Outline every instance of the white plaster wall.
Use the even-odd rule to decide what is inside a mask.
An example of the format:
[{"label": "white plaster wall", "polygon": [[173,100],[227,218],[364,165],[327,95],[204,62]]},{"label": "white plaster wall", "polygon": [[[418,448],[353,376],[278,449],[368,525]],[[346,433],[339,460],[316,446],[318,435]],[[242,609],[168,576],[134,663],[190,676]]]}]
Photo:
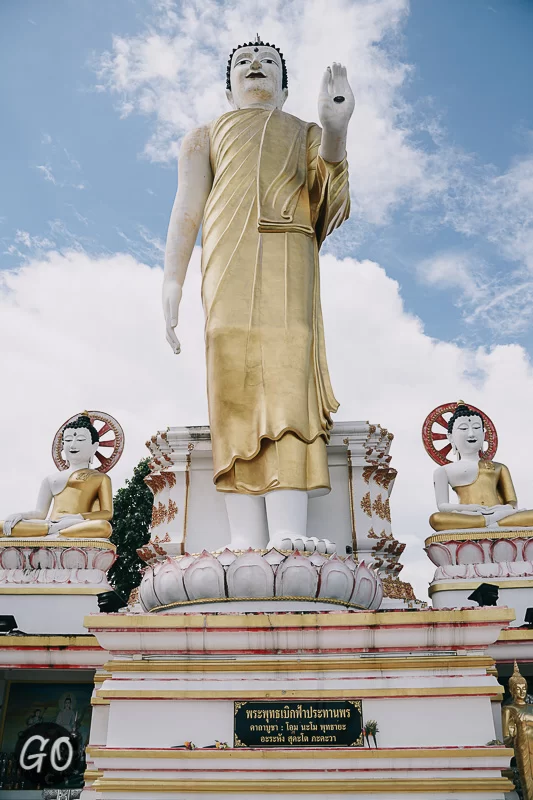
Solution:
[{"label": "white plaster wall", "polygon": [[203,451],[193,451],[191,457],[190,482],[188,511],[187,532],[185,551],[192,553],[197,553],[205,549],[209,551],[216,550],[229,543],[230,539],[229,525],[225,507],[224,495],[216,491],[213,481],[213,461],[210,453]]},{"label": "white plaster wall", "polygon": [[495,738],[503,742],[502,719],[502,707],[501,702],[494,702],[494,700],[491,704],[493,716],[495,732]]},{"label": "white plaster wall", "polygon": [[[510,625],[512,627],[518,627],[524,624],[524,618],[527,607],[533,607],[533,581],[530,587],[508,589],[502,588],[499,589],[498,606],[511,608],[515,610],[516,618]],[[477,604],[473,600],[468,600],[468,596],[472,593],[473,589],[461,589],[459,584],[456,590],[444,591],[438,591],[434,593],[431,599],[433,607],[437,609],[450,608],[477,607]],[[491,579],[479,579],[479,583],[492,583]]]},{"label": "white plaster wall", "polygon": [[339,553],[345,554],[347,545],[352,545],[352,537],[349,498],[349,491],[347,457],[345,447],[342,453],[337,453],[336,448],[329,446],[328,451],[328,460],[330,471],[331,493],[310,499],[308,515],[308,536],[327,537],[335,542]]},{"label": "white plaster wall", "polygon": [[40,594],[0,594],[0,614],[10,614],[14,615],[19,629],[28,634],[86,634],[87,630],[83,624],[84,617],[89,614],[98,613],[97,595],[53,594],[48,595]]},{"label": "white plaster wall", "polygon": [[201,700],[121,700],[111,701],[108,728],[107,747],[137,747],[166,748],[182,744],[186,741],[193,741],[199,748],[213,743],[215,739],[228,742],[231,747],[233,740],[233,701]]},{"label": "white plaster wall", "polygon": [[[213,482],[213,461],[209,451],[198,449],[191,452],[190,483],[186,545],[185,550],[192,553],[201,552],[204,548],[209,551],[218,549],[229,543],[230,535],[223,493],[217,492]],[[308,536],[328,537],[336,542],[338,553],[345,554],[347,545],[352,545],[346,449],[329,446],[328,457],[332,490],[329,494],[310,499],[308,517]]]},{"label": "white plaster wall", "polygon": [[109,712],[110,706],[108,705],[95,705],[92,709],[92,713],[90,735],[90,744],[93,746],[105,746],[107,742]]},{"label": "white plaster wall", "polygon": [[[481,746],[496,737],[491,705],[488,697],[363,699],[363,719],[376,719],[380,730],[379,747],[404,747]],[[217,739],[232,746],[233,734],[234,705],[231,700],[112,700],[110,707],[107,747],[139,747],[166,748],[192,741],[199,747],[210,745]],[[358,694],[354,688],[354,699]]]},{"label": "white plaster wall", "polygon": [[363,700],[363,719],[376,719],[380,728],[379,747],[399,747],[480,746],[495,738],[494,721],[491,709],[491,704],[487,697],[477,697],[453,697],[389,699],[371,699]]}]

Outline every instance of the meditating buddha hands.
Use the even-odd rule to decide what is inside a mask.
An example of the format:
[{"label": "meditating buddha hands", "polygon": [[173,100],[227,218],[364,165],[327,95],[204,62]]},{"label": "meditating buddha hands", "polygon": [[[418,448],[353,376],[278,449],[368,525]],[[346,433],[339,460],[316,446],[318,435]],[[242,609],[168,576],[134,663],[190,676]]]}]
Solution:
[{"label": "meditating buddha hands", "polygon": [[[438,467],[434,474],[434,481],[436,500],[439,511],[430,517],[430,525],[435,531],[481,528],[496,529],[500,527],[533,527],[533,510],[517,510],[517,500],[510,472],[504,464],[481,458],[485,433],[483,416],[460,402],[448,424],[448,438],[452,445],[452,450],[457,456],[457,461]],[[449,486],[455,490],[460,503],[449,503]]]},{"label": "meditating buddha hands", "polygon": [[100,538],[110,538],[112,531],[110,523],[113,513],[112,489],[110,478],[98,470],[91,469],[91,463],[99,444],[99,435],[87,414],[81,414],[74,422],[69,422],[63,431],[63,451],[68,467],[44,479],[40,489],[35,509],[13,514],[0,524],[0,532],[6,537],[27,538],[31,537]]}]

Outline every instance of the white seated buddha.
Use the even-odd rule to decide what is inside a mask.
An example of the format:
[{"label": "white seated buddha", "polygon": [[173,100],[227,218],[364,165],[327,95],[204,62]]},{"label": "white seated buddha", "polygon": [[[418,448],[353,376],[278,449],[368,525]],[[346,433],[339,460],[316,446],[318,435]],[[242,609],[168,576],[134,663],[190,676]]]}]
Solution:
[{"label": "white seated buddha", "polygon": [[[432,528],[437,531],[479,528],[518,527],[524,528],[533,527],[533,510],[517,510],[517,500],[510,472],[504,464],[480,458],[484,440],[484,423],[481,415],[460,402],[448,424],[448,438],[457,457],[457,461],[438,467],[433,475],[438,512],[431,515],[429,522]],[[449,503],[449,487],[455,491],[460,503]]]},{"label": "white seated buddha", "polygon": [[0,529],[4,537],[28,538],[33,537],[98,538],[109,538],[112,533],[111,521],[113,514],[113,505],[111,479],[105,474],[90,467],[99,444],[99,435],[86,414],[82,414],[73,422],[68,423],[63,432],[63,452],[68,468],[45,478],[41,485],[35,509],[10,515],[4,522],[0,522]]}]

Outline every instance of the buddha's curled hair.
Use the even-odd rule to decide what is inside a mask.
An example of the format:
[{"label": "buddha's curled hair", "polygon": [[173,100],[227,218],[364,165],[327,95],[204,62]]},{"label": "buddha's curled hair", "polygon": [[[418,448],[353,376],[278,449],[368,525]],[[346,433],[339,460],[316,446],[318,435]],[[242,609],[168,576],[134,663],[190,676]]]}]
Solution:
[{"label": "buddha's curled hair", "polygon": [[471,409],[465,404],[458,404],[453,414],[448,423],[448,434],[452,433],[454,424],[457,419],[461,417],[477,416],[481,419],[482,427],[485,427],[483,418],[482,414],[475,410]]},{"label": "buddha's curled hair", "polygon": [[270,47],[278,52],[282,63],[282,89],[288,89],[288,75],[285,60],[283,54],[277,46],[269,43],[265,43],[260,40],[253,42],[245,43],[234,48],[229,57],[226,74],[226,89],[231,91],[231,69],[232,59],[235,52],[240,49],[246,47],[256,48],[261,46],[264,47]]},{"label": "buddha's curled hair", "polygon": [[85,428],[90,431],[93,444],[100,441],[99,433],[92,424],[89,415],[81,414],[73,421],[66,424],[63,430],[63,437],[66,430],[69,429],[74,429]]}]

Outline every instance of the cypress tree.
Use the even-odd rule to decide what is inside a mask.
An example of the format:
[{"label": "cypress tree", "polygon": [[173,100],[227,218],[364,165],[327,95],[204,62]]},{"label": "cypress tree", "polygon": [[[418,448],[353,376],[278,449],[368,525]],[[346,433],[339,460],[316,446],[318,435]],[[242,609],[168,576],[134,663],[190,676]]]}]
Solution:
[{"label": "cypress tree", "polygon": [[141,581],[141,570],[144,564],[138,557],[136,550],[146,544],[150,537],[149,529],[151,521],[153,502],[153,494],[144,481],[149,472],[149,458],[140,461],[134,470],[132,479],[126,479],[126,485],[117,491],[114,498],[113,534],[110,541],[116,545],[118,558],[108,573],[108,579],[118,593],[127,600],[131,592]]}]

